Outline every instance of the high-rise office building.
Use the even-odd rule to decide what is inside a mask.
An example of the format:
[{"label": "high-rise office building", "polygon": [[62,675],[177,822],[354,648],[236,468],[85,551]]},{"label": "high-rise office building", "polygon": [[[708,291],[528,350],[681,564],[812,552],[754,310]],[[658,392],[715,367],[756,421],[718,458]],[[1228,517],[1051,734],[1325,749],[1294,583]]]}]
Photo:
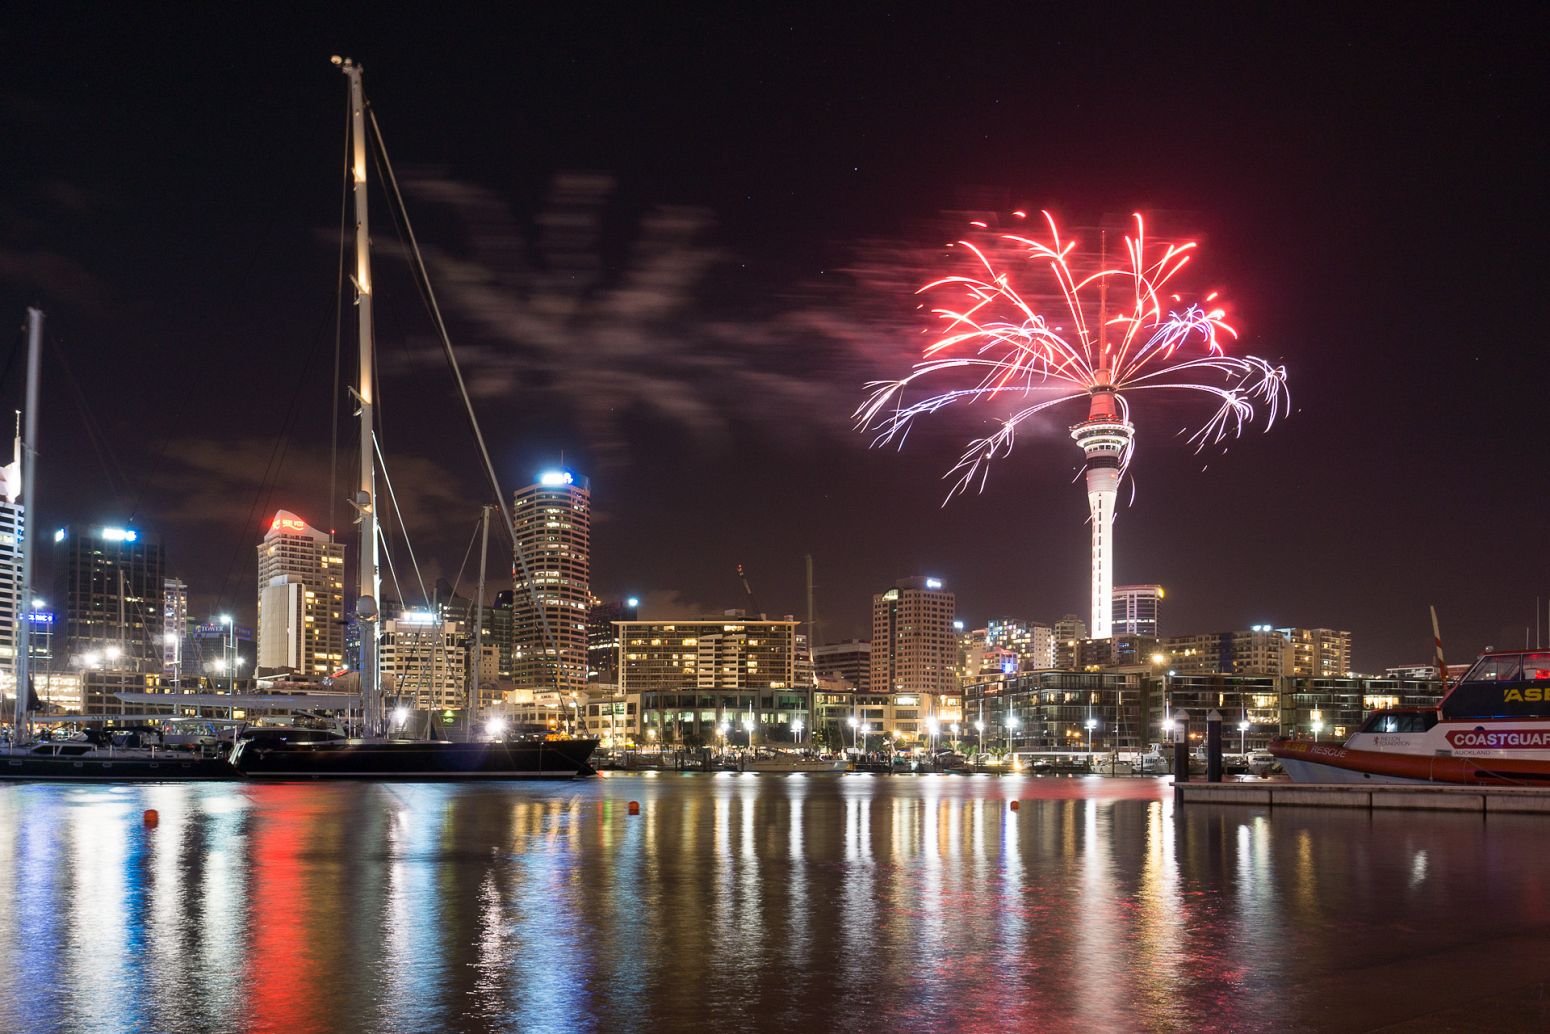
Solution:
[{"label": "high-rise office building", "polygon": [[25,525],[24,508],[21,498],[19,442],[14,462],[0,467],[0,693],[9,693],[14,679],[18,621],[21,613],[21,589],[20,548]]},{"label": "high-rise office building", "polygon": [[102,667],[126,671],[160,673],[163,663],[165,610],[164,605],[165,579],[162,545],[153,536],[130,527],[65,527],[54,532],[56,589],[53,600],[57,625],[63,625],[56,650],[70,667]]},{"label": "high-rise office building", "polygon": [[1156,637],[1158,633],[1160,606],[1164,596],[1164,589],[1160,584],[1115,586],[1112,593],[1112,633],[1116,635],[1136,635]]},{"label": "high-rise office building", "polygon": [[588,614],[590,603],[590,490],[586,480],[567,470],[544,471],[536,482],[514,492],[512,519],[517,561],[513,568],[512,653],[513,680],[519,687],[549,689],[567,693],[580,690],[586,685],[588,665]]},{"label": "high-rise office building", "polygon": [[920,695],[922,719],[936,714],[941,721],[956,720],[950,716],[961,700],[958,681],[958,642],[954,627],[955,594],[945,590],[941,581],[934,578],[911,578],[873,596],[873,617],[868,689],[874,693],[903,693]]},{"label": "high-rise office building", "polygon": [[184,641],[187,637],[189,596],[187,584],[181,578],[167,577],[164,581],[164,598],[163,611],[164,623],[163,659],[162,666],[163,674],[172,677],[181,673]]},{"label": "high-rise office building", "polygon": [[397,699],[413,709],[455,709],[464,707],[468,699],[468,656],[464,646],[465,627],[454,621],[444,621],[435,612],[404,610],[395,618],[384,621],[380,642],[381,672]]},{"label": "high-rise office building", "polygon": [[513,672],[513,592],[509,589],[496,594],[493,604],[486,613],[486,618],[489,628],[489,639],[496,646],[498,672],[500,677],[509,679]]},{"label": "high-rise office building", "polygon": [[594,597],[588,612],[588,682],[614,684],[618,681],[619,634],[616,622],[637,620],[639,601],[634,597],[618,601],[605,602]]},{"label": "high-rise office building", "polygon": [[813,650],[814,670],[818,677],[837,676],[843,679],[856,691],[866,693],[870,689],[871,642],[862,640],[845,640],[817,646]]},{"label": "high-rise office building", "polygon": [[1088,637],[1088,629],[1086,623],[1076,614],[1067,614],[1060,618],[1053,627],[1055,664],[1058,668],[1066,670],[1077,670],[1077,655],[1079,644]]},{"label": "high-rise office building", "polygon": [[985,642],[988,647],[1010,650],[1017,658],[1017,671],[1024,672],[1049,669],[1055,666],[1055,633],[1051,626],[1024,619],[1004,617],[988,621],[985,631]]},{"label": "high-rise office building", "polygon": [[345,666],[344,579],[344,544],[315,529],[293,513],[278,510],[258,550],[258,668],[265,672],[290,671],[306,675],[330,675]]}]

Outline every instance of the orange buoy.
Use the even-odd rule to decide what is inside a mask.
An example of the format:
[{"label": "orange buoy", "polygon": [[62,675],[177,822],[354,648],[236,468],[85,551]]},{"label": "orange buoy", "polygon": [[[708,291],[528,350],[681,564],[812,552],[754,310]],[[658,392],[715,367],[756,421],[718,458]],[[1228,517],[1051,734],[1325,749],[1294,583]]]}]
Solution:
[{"label": "orange buoy", "polygon": [[628,806],[627,810],[629,815],[638,815],[640,812],[640,805],[638,801],[633,800],[628,802]]},{"label": "orange buoy", "polygon": [[153,828],[159,825],[159,812],[154,809],[146,809],[143,814],[143,825],[148,828]]},{"label": "orange buoy", "polygon": [[1010,810],[1015,811],[1019,810],[1020,805],[1019,801],[1014,799],[1009,803]]}]

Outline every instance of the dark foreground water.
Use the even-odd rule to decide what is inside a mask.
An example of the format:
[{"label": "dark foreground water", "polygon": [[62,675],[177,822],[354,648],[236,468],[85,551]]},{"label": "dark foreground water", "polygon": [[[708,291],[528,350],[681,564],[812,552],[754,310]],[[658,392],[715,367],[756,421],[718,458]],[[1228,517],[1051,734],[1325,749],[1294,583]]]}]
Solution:
[{"label": "dark foreground water", "polygon": [[[140,787],[0,786],[0,1031],[594,1030],[873,1031],[1179,1030],[1550,1029],[1550,822],[1534,817],[1197,807],[1176,814],[1159,780],[642,774],[560,785],[176,785]],[[159,826],[145,828],[144,809],[158,809]]]}]

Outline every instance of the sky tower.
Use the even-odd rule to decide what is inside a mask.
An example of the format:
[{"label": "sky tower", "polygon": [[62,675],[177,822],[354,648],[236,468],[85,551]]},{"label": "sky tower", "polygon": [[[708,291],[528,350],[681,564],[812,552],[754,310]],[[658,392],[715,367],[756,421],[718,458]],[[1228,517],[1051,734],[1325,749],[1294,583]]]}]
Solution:
[{"label": "sky tower", "polygon": [[1135,433],[1133,425],[1121,415],[1117,398],[1106,371],[1099,370],[1091,392],[1088,419],[1071,427],[1071,436],[1084,451],[1086,485],[1091,517],[1091,614],[1090,635],[1096,639],[1106,639],[1112,636],[1112,598],[1114,562],[1113,525],[1121,465]]}]

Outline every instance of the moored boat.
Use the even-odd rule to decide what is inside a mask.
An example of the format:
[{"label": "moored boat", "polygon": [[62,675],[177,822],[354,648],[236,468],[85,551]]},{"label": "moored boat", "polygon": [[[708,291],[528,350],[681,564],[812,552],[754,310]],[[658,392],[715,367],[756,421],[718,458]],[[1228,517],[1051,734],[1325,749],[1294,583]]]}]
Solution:
[{"label": "moored boat", "polygon": [[1343,744],[1284,738],[1272,742],[1269,749],[1294,781],[1308,783],[1441,783],[1516,786],[1550,785],[1550,650],[1489,653],[1482,655],[1435,708],[1390,709],[1374,712]]},{"label": "moored boat", "polygon": [[528,739],[463,742],[398,739],[351,739],[323,729],[264,728],[245,731],[232,751],[231,766],[246,779],[271,780],[367,779],[397,781],[543,779],[566,779],[595,774],[589,760],[599,741],[589,739]]},{"label": "moored boat", "polygon": [[237,772],[220,752],[164,746],[158,731],[146,727],[102,732],[91,738],[41,741],[24,748],[17,746],[0,755],[0,780],[95,782],[217,780],[236,778]]}]

